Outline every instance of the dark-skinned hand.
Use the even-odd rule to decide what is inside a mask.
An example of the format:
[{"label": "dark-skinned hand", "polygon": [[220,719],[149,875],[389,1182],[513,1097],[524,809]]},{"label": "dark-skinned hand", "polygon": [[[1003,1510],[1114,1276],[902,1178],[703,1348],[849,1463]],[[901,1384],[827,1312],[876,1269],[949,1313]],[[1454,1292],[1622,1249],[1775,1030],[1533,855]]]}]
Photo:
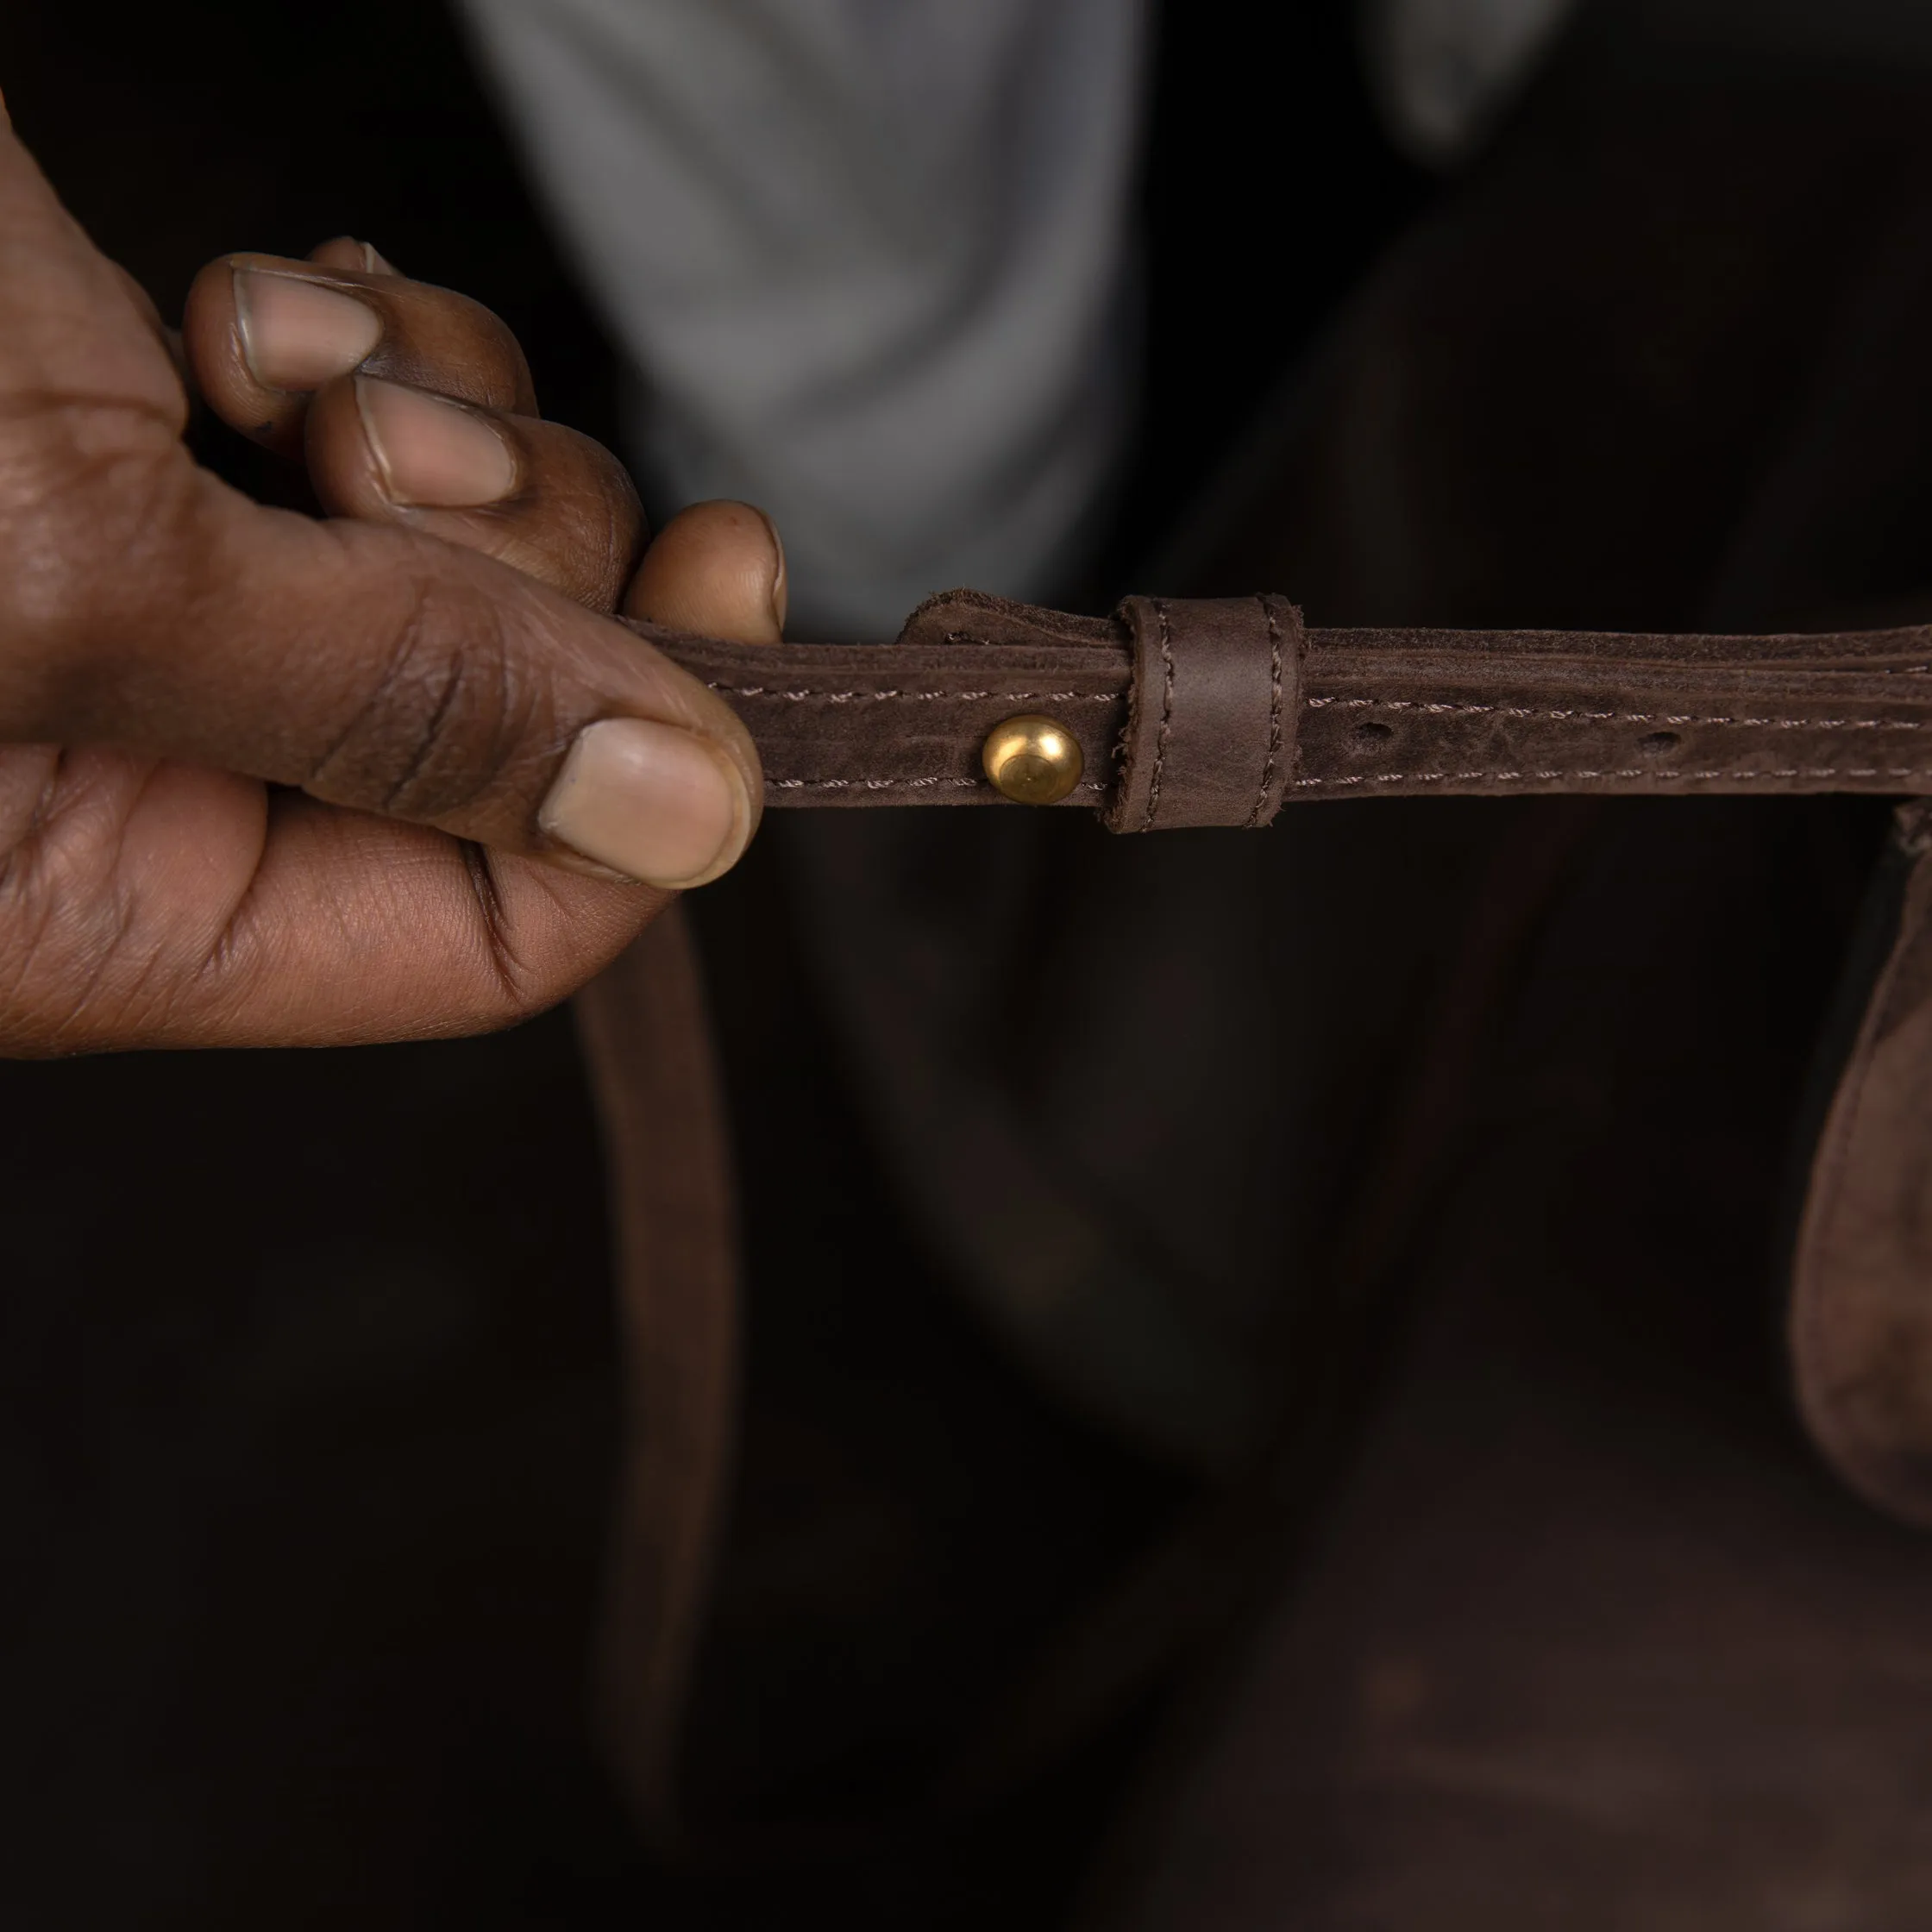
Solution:
[{"label": "dark-skinned hand", "polygon": [[[697,505],[650,543],[623,468],[595,442],[539,418],[522,352],[498,319],[463,296],[405,279],[361,243],[329,242],[305,262],[242,254],[210,265],[191,291],[178,354],[149,302],[64,212],[0,111],[0,1053],[41,1055],[135,1046],[337,1043],[474,1032],[516,1021],[567,995],[618,952],[676,889],[709,881],[734,863],[756,826],[762,784],[755,749],[718,698],[604,614],[614,609],[747,642],[775,641],[784,618],[783,557],[768,519],[743,505]],[[305,466],[325,518],[262,506],[198,467],[182,440],[194,393],[232,427]]]}]

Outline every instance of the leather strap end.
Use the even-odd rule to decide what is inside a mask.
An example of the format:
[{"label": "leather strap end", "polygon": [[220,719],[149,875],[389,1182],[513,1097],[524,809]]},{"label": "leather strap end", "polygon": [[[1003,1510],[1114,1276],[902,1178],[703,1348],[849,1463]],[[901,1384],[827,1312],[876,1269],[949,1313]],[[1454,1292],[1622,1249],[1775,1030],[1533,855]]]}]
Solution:
[{"label": "leather strap end", "polygon": [[963,590],[932,597],[913,612],[894,643],[750,645],[690,636],[631,618],[626,624],[731,704],[751,731],[764,763],[768,806],[828,807],[1005,804],[982,767],[982,749],[990,731],[1018,713],[1047,713],[1062,724],[1082,748],[1084,775],[1063,808],[1104,807],[1114,787],[1115,754],[1129,706],[1130,656],[1120,625],[1112,619],[1076,617]]},{"label": "leather strap end", "polygon": [[1112,831],[1136,832],[1187,826],[1256,827],[1267,825],[1278,811],[1294,763],[1303,632],[1300,611],[1279,596],[1264,595],[1236,599],[1128,599],[1119,610],[1134,654],[1130,713],[1120,754],[1120,781],[1105,820]]}]

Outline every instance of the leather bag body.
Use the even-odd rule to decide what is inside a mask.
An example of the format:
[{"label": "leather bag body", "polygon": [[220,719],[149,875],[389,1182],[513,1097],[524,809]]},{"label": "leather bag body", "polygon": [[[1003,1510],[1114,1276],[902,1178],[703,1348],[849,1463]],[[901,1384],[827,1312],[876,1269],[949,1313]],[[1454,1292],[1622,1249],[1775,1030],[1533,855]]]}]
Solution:
[{"label": "leather bag body", "polygon": [[[797,938],[892,1176],[934,1259],[1030,1373],[1095,1424],[1193,1473],[1202,1504],[1123,1584],[1142,1641],[1106,1651],[1092,1682],[1028,1733],[1044,1756],[1151,1681],[1193,1687],[1094,1904],[1105,1923],[1495,1926],[1500,1897],[1540,1898],[1569,1924],[1761,1924],[1764,1898],[1838,1883],[1855,1843],[1860,1923],[1904,1923],[1928,1903],[1913,1684],[1932,1559],[1821,1472],[1912,1519],[1925,1515],[1921,1325],[1923,834],[1916,807],[1889,831],[1886,782],[1688,785],[1810,797],[1654,796],[1500,796],[1293,799],[1296,765],[1270,773],[1264,733],[1245,782],[1287,798],[1271,827],[1113,838],[1085,812],[817,812],[769,822],[803,907]],[[1162,591],[1284,593],[1317,627],[1844,637],[1932,617],[1931,153],[1916,95],[1778,73],[1647,86],[1558,75],[1467,183],[1386,262],[1163,568]],[[1658,674],[1634,736],[1730,728],[1695,649]],[[1910,637],[1863,660],[1909,747]],[[1731,774],[1769,769],[1779,726],[1760,711]],[[1268,599],[1255,605],[1258,716],[1269,711]],[[1507,664],[1442,706],[1500,703]]]}]

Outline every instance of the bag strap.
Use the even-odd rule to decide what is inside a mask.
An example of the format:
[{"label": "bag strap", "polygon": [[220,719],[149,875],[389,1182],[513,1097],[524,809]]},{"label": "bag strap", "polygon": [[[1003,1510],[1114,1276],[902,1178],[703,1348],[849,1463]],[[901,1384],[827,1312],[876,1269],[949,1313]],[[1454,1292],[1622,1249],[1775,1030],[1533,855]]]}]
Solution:
[{"label": "bag strap", "polygon": [[738,1303],[734,1190],[721,1073],[716,1061],[699,963],[682,908],[674,904],[577,997],[576,1010],[601,1132],[613,1226],[625,1430],[594,1676],[595,1726],[649,1842],[660,1853],[676,1846],[682,1832],[678,1771],[681,1725],[730,1479],[737,1418]]},{"label": "bag strap", "polygon": [[635,623],[632,627],[731,701],[750,725],[764,761],[769,806],[999,804],[1006,795],[988,774],[988,741],[1015,718],[1054,726],[1078,751],[1064,804],[1099,808],[1114,831],[1268,824],[1283,800],[1372,795],[1753,793],[1932,794],[1932,626],[1841,633],[1740,637],[1537,631],[1308,629],[1285,599],[1128,599],[1113,619],[1082,618],[962,590],[928,599],[890,645],[732,644]]}]

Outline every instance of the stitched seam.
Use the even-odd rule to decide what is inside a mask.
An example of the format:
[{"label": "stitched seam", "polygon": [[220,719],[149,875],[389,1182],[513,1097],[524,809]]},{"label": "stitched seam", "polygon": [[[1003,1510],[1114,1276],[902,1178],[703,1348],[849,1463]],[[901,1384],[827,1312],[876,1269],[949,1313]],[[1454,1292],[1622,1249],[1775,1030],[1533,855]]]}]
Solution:
[{"label": "stitched seam", "polygon": [[857,699],[878,701],[976,701],[995,699],[1003,702],[1037,701],[1113,703],[1121,700],[1120,692],[1016,692],[922,690],[910,691],[890,687],[874,689],[783,689],[764,687],[738,687],[718,681],[707,681],[706,688],[721,694],[753,699],[773,699],[793,702],[821,699],[837,703]]},{"label": "stitched seam", "polygon": [[1164,677],[1161,721],[1157,736],[1149,795],[1141,826],[1143,831],[1152,828],[1157,811],[1165,752],[1170,734],[1174,668],[1170,619],[1166,603],[1161,599],[1153,601],[1157,618]]},{"label": "stitched seam", "polygon": [[1256,828],[1266,806],[1268,796],[1279,757],[1283,736],[1283,647],[1277,615],[1272,604],[1265,598],[1258,599],[1266,616],[1270,649],[1270,703],[1269,742],[1264,769],[1254,805],[1245,822],[1246,828]]},{"label": "stitched seam", "polygon": [[1306,708],[1369,708],[1391,711],[1416,710],[1433,716],[1452,713],[1565,721],[1793,729],[1925,730],[1928,721],[1919,719],[1708,716],[1692,714],[1640,713],[1418,700],[1322,697],[1307,699]]},{"label": "stitched seam", "polygon": [[1751,770],[1718,768],[1674,772],[1644,767],[1608,770],[1479,771],[1399,773],[1306,778],[1295,781],[1298,789],[1326,786],[1349,787],[1364,784],[1454,782],[1541,782],[1568,780],[1646,780],[1659,783],[1718,780],[1877,778],[1906,779],[1932,776],[1932,768],[1782,768]]},{"label": "stitched seam", "polygon": [[1075,648],[1091,648],[1090,643],[1080,643],[1063,637],[1016,640],[1012,638],[998,640],[955,630],[946,634],[944,643],[947,646],[1003,650],[1010,650],[1026,648],[1029,643],[1044,643],[1054,645],[1075,643]]},{"label": "stitched seam", "polygon": [[[951,787],[994,789],[988,781],[978,779],[938,776],[906,778],[855,779],[836,778],[817,780],[794,779],[767,780],[767,789],[869,789]],[[1087,791],[1104,791],[1109,787],[1105,781],[1082,781],[1075,789]]]}]

